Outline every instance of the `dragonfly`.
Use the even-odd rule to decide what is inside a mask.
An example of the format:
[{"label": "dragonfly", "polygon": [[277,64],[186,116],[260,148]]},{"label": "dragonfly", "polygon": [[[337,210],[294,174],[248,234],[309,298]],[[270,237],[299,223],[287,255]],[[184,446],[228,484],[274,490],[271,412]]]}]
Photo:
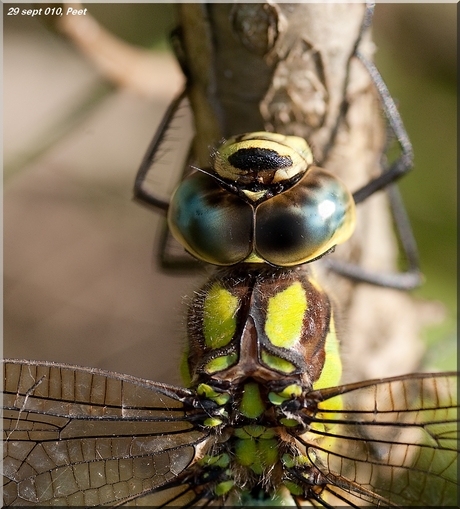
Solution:
[{"label": "dragonfly", "polygon": [[[94,369],[57,364],[13,360],[4,362],[5,505],[116,505],[183,506],[309,505],[325,507],[371,505],[401,506],[427,504],[451,505],[456,495],[457,424],[456,373],[419,374],[340,385],[341,367],[332,303],[312,272],[298,263],[318,258],[351,235],[355,218],[352,194],[331,174],[312,165],[308,144],[302,139],[267,133],[254,133],[229,139],[214,155],[216,174],[198,171],[180,184],[171,201],[170,223],[172,232],[198,257],[218,257],[222,266],[195,295],[188,313],[188,349],[183,367],[186,389]],[[231,225],[217,223],[215,235],[199,236],[200,227],[183,220],[180,208],[188,210],[194,202],[199,218],[219,212],[222,204],[231,207],[240,227],[249,225],[230,259],[222,259],[216,245],[228,247],[218,236],[219,229],[232,230]],[[260,220],[291,220],[291,192],[305,214],[305,227],[312,230],[306,243],[300,234],[290,249],[279,250],[279,243],[265,243],[264,232],[250,223],[259,221],[254,204],[269,202],[269,213],[261,209]],[[224,176],[228,172],[255,168],[259,179],[243,174],[243,183],[227,187]],[[247,241],[248,232],[257,232],[252,243]],[[281,251],[283,266],[274,264]]]},{"label": "dragonfly", "polygon": [[[220,267],[194,296],[187,317],[188,345],[182,368],[187,389],[95,369],[44,362],[8,360],[4,361],[4,505],[131,505],[196,507],[201,506],[291,505],[296,507],[455,505],[456,496],[457,423],[456,373],[425,373],[340,385],[341,367],[332,301],[306,262],[313,262],[350,237],[355,222],[354,204],[389,182],[387,172],[352,195],[337,178],[313,164],[311,150],[305,139],[260,132],[232,137],[214,151],[212,168],[200,168],[184,178],[167,205],[171,234],[196,257]],[[137,181],[142,183],[155,162],[154,157],[181,99],[176,102],[145,159]],[[274,221],[281,238],[294,219],[292,203],[300,203],[299,229],[289,244],[266,234],[266,224]],[[238,232],[238,241],[234,243],[225,238],[227,232]],[[358,274],[364,280],[378,284],[378,279]],[[192,225],[186,220],[197,209]]]}]

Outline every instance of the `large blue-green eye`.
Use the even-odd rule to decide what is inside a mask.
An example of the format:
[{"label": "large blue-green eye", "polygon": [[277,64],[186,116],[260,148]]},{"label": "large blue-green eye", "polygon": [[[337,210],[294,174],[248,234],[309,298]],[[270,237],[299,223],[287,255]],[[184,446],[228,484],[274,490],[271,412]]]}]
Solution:
[{"label": "large blue-green eye", "polygon": [[168,213],[168,222],[171,233],[193,256],[208,263],[219,265],[233,265],[242,261],[251,254],[252,248],[253,212],[250,206],[235,195],[228,192],[221,188],[212,177],[198,172],[184,180],[176,190],[172,198]]},{"label": "large blue-green eye", "polygon": [[254,252],[263,260],[278,266],[289,266],[298,265],[312,260],[322,255],[333,247],[347,240],[355,229],[355,205],[351,194],[341,181],[321,168],[311,167],[300,182],[288,190],[260,204],[256,211]]}]

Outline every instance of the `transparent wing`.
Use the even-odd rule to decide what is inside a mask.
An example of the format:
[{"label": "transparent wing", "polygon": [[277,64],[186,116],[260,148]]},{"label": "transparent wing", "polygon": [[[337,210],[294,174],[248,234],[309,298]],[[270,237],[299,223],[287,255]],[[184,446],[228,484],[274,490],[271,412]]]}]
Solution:
[{"label": "transparent wing", "polygon": [[190,391],[127,376],[65,365],[24,361],[5,361],[4,366],[4,505],[112,505],[134,499],[175,478],[194,461],[196,448],[207,439],[206,433],[195,429],[190,421],[197,412],[186,402],[193,395]]},{"label": "transparent wing", "polygon": [[[192,466],[197,448],[206,447],[207,434],[193,428],[193,417],[204,418],[186,402],[193,394],[186,390],[97,370],[45,363],[12,361],[5,363],[5,483],[4,505],[134,505],[195,507],[200,506],[223,506],[223,499],[212,495],[195,477],[200,467]],[[393,379],[365,382],[312,392],[308,398],[320,402],[320,413],[313,418],[311,431],[296,439],[304,445],[311,462],[318,471],[312,491],[311,473],[307,483],[300,468],[295,473],[299,482],[304,482],[308,497],[296,497],[300,507],[306,502],[325,507],[345,505],[355,507],[364,504],[398,506],[421,505],[432,506],[455,505],[457,485],[457,406],[455,393],[457,375],[412,375]]]},{"label": "transparent wing", "polygon": [[170,197],[178,182],[183,178],[184,170],[186,173],[190,155],[190,148],[193,135],[193,118],[185,89],[170,105],[163,118],[146,153],[136,176],[134,191],[136,198],[157,208],[167,210]]},{"label": "transparent wing", "polygon": [[308,395],[315,400],[323,400],[320,404],[321,412],[313,421],[311,430],[299,439],[307,449],[307,454],[325,482],[326,487],[318,500],[327,504],[361,506],[363,500],[374,505],[439,507],[440,506],[457,506],[458,484],[457,476],[458,434],[457,373],[420,374],[381,380],[376,380],[316,391]]},{"label": "transparent wing", "polygon": [[156,489],[151,493],[141,498],[133,501],[134,505],[145,506],[159,509],[165,507],[195,508],[196,507],[225,507],[224,497],[217,497],[210,492],[206,491],[206,486],[195,486],[192,478],[186,481],[179,479],[178,481],[169,483]]}]

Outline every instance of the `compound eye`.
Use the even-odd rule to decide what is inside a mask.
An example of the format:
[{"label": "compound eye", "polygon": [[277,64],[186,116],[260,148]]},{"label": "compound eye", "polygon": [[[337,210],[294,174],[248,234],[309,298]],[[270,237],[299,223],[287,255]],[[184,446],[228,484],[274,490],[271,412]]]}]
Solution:
[{"label": "compound eye", "polygon": [[254,248],[260,258],[278,266],[293,266],[311,261],[321,256],[333,247],[346,241],[353,234],[355,223],[355,207],[352,195],[341,181],[326,171],[312,166],[299,183],[288,190],[260,204],[257,209],[255,227],[255,243]]}]

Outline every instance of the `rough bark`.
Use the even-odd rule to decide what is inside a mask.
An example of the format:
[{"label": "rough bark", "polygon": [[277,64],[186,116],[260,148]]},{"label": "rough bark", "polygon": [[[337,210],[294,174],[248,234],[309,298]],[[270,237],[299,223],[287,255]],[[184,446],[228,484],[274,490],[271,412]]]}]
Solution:
[{"label": "rough bark", "polygon": [[[194,148],[198,164],[209,164],[209,146],[215,146],[221,138],[244,132],[263,130],[300,135],[308,140],[319,164],[342,178],[353,192],[378,173],[385,132],[379,101],[367,71],[353,55],[364,16],[364,4],[217,4],[182,4],[178,9],[182,38],[181,58],[189,76],[189,95],[195,119],[196,135]],[[336,301],[341,329],[342,353],[349,367],[347,379],[355,380],[410,372],[417,368],[422,352],[418,334],[421,323],[418,305],[403,292],[354,283],[329,273],[322,274],[322,281]],[[393,233],[390,215],[384,193],[378,193],[359,206],[357,230],[353,238],[333,255],[376,270],[395,270],[398,252]],[[360,51],[371,59],[374,47],[368,32],[360,44]],[[346,114],[340,117],[342,106],[346,106]],[[321,272],[321,263],[315,263],[315,269]]]}]

